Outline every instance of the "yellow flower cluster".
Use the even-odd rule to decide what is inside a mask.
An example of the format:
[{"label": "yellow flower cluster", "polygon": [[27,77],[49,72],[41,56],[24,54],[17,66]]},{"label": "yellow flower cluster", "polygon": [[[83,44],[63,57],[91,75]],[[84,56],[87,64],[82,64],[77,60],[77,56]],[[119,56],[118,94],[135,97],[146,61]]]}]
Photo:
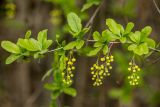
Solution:
[{"label": "yellow flower cluster", "polygon": [[130,68],[129,66],[128,71],[130,71],[131,75],[130,73],[130,76],[128,76],[130,86],[131,85],[138,85],[139,83],[140,75],[139,77],[138,73],[140,70],[140,69],[137,65],[132,62],[129,63]]},{"label": "yellow flower cluster", "polygon": [[73,74],[73,70],[75,70],[75,66],[72,64],[74,64],[76,60],[73,56],[73,58],[70,58],[66,57],[66,69],[62,72],[63,82],[67,84],[71,84],[72,83],[72,79],[74,75]]},{"label": "yellow flower cluster", "polygon": [[102,81],[105,76],[110,76],[110,74],[109,70],[113,69],[112,68],[111,63],[112,62],[114,61],[114,57],[111,55],[112,56],[107,56],[100,58],[100,60],[102,64],[94,64],[91,68],[92,80],[94,81],[93,86],[98,86],[102,85]]}]

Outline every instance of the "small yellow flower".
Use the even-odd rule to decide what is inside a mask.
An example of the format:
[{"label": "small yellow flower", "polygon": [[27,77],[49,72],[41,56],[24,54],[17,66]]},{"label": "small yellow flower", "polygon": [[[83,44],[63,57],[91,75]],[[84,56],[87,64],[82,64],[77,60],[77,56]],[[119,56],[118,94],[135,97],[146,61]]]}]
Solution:
[{"label": "small yellow flower", "polygon": [[76,67],[72,66],[72,70],[75,70],[75,68]]},{"label": "small yellow flower", "polygon": [[110,62],[113,62],[114,60],[115,59],[110,59]]},{"label": "small yellow flower", "polygon": [[107,60],[110,59],[108,56],[106,58]]},{"label": "small yellow flower", "polygon": [[68,71],[71,71],[71,68],[67,68]]},{"label": "small yellow flower", "polygon": [[74,58],[72,58],[72,61],[75,62],[77,60]]},{"label": "small yellow flower", "polygon": [[132,65],[131,61],[129,64],[130,65]]},{"label": "small yellow flower", "polygon": [[128,68],[128,71],[131,71],[131,68]]},{"label": "small yellow flower", "polygon": [[111,54],[110,58],[113,59],[114,58]]},{"label": "small yellow flower", "polygon": [[94,70],[93,66],[92,68],[91,66],[91,70]]},{"label": "small yellow flower", "polygon": [[112,66],[109,66],[109,69],[112,69]]},{"label": "small yellow flower", "polygon": [[105,61],[105,58],[102,58],[99,60],[104,61]]},{"label": "small yellow flower", "polygon": [[72,65],[72,62],[70,61],[68,61],[68,65]]}]

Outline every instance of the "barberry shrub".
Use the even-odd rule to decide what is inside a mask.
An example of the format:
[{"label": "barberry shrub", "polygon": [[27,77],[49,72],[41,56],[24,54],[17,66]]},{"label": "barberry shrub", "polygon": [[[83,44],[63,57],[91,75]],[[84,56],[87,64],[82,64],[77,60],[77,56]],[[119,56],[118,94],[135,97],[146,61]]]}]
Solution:
[{"label": "barberry shrub", "polygon": [[35,59],[43,58],[47,52],[53,52],[54,56],[53,67],[44,75],[43,80],[47,77],[53,74],[54,78],[53,83],[45,83],[45,88],[52,91],[52,96],[51,94],[52,101],[52,105],[56,105],[56,100],[61,93],[65,93],[72,96],[76,96],[76,90],[70,87],[73,82],[74,72],[76,71],[75,62],[76,64],[76,59],[74,55],[79,52],[86,47],[86,43],[90,42],[94,43],[92,47],[92,44],[90,44],[91,49],[84,55],[90,57],[97,57],[96,61],[91,68],[90,67],[93,82],[93,86],[98,86],[102,85],[104,80],[106,76],[111,76],[112,67],[112,63],[116,60],[112,54],[111,49],[114,44],[118,45],[122,45],[126,44],[127,46],[126,50],[132,52],[133,57],[131,57],[131,61],[129,61],[128,68],[128,81],[130,85],[135,86],[139,85],[139,83],[142,77],[139,74],[139,72],[142,72],[139,66],[136,64],[135,57],[136,56],[150,55],[153,50],[158,50],[154,47],[156,47],[155,41],[149,37],[152,30],[153,29],[149,26],[144,27],[141,31],[132,31],[134,24],[130,22],[124,27],[120,24],[110,18],[106,19],[106,25],[108,28],[103,30],[102,33],[95,31],[93,33],[93,39],[85,39],[85,36],[90,29],[90,27],[83,27],[81,20],[77,14],[72,12],[67,15],[68,31],[74,40],[66,44],[66,40],[59,41],[59,35],[56,35],[56,40],[55,40],[57,48],[53,50],[48,50],[54,41],[47,39],[47,30],[43,30],[38,33],[37,39],[31,38],[31,31],[27,31],[24,38],[19,38],[17,42],[18,43],[14,43],[6,40],[1,42],[1,45],[3,49],[10,53],[10,56],[6,60],[6,64],[10,64],[17,60],[30,60],[32,56]]}]

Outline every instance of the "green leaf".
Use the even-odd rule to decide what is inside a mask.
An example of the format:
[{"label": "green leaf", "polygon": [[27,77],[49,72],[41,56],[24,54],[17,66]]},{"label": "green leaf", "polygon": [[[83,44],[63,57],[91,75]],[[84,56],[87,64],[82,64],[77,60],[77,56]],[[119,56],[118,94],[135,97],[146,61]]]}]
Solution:
[{"label": "green leaf", "polygon": [[103,37],[105,37],[108,42],[115,41],[117,39],[119,39],[119,37],[118,37],[108,30],[105,30],[105,34],[104,32]]},{"label": "green leaf", "polygon": [[29,39],[31,35],[31,30],[28,30],[25,35],[25,39]]},{"label": "green leaf", "polygon": [[63,91],[64,93],[69,95],[75,97],[77,94],[76,90],[73,88],[67,88],[63,89]]},{"label": "green leaf", "polygon": [[130,22],[129,22],[126,27],[126,28],[124,32],[124,34],[126,34],[130,33],[134,26],[134,23]]},{"label": "green leaf", "polygon": [[84,40],[77,40],[76,43],[76,48],[79,49],[84,45]]},{"label": "green leaf", "polygon": [[64,47],[64,50],[68,50],[72,49],[76,46],[77,42],[75,41],[73,41],[69,43]]},{"label": "green leaf", "polygon": [[1,44],[2,48],[11,53],[13,53],[17,54],[21,53],[21,51],[19,47],[15,44],[9,41],[2,41]]},{"label": "green leaf", "polygon": [[143,43],[138,46],[133,50],[135,54],[140,55],[140,56],[144,54],[148,54],[149,52],[148,47],[146,43]]},{"label": "green leaf", "polygon": [[72,31],[76,33],[77,33],[81,32],[82,28],[81,19],[74,13],[72,12],[68,14],[67,17],[68,24]]},{"label": "green leaf", "polygon": [[120,40],[121,43],[125,43],[127,39],[125,38],[127,37],[121,37]]},{"label": "green leaf", "polygon": [[20,58],[20,55],[12,54],[7,58],[5,63],[7,64],[11,64],[12,63],[19,58]]},{"label": "green leaf", "polygon": [[54,81],[57,83],[61,83],[62,79],[62,75],[60,70],[54,70]]},{"label": "green leaf", "polygon": [[105,29],[102,33],[102,41],[104,42],[109,38],[106,36],[111,36],[109,35],[108,35],[108,31],[106,30]]},{"label": "green leaf", "polygon": [[108,52],[108,46],[106,44],[103,48],[103,53],[105,56]]},{"label": "green leaf", "polygon": [[117,28],[119,29],[121,33],[124,33],[124,29],[122,25],[121,24],[117,24]]},{"label": "green leaf", "polygon": [[61,55],[60,60],[60,71],[62,71],[66,68],[66,64],[65,55],[63,55],[65,54]]},{"label": "green leaf", "polygon": [[30,51],[37,51],[41,50],[41,48],[40,43],[36,40],[32,38],[28,39],[20,39],[22,38],[18,39],[17,45],[18,45],[23,48]]},{"label": "green leaf", "polygon": [[93,47],[99,47],[103,45],[103,43],[101,42],[95,42]]},{"label": "green leaf", "polygon": [[43,30],[39,32],[38,35],[37,39],[38,41],[41,45],[41,49],[42,49],[44,44],[46,43],[47,39],[47,30]]},{"label": "green leaf", "polygon": [[52,100],[55,100],[60,96],[61,92],[60,90],[55,90],[57,91],[53,91],[51,96]]},{"label": "green leaf", "polygon": [[43,86],[48,90],[55,91],[60,89],[60,87],[56,84],[55,83],[49,84],[47,83]]},{"label": "green leaf", "polygon": [[142,29],[141,33],[143,33],[141,34],[147,36],[145,37],[149,36],[152,30],[153,29],[149,26],[146,26],[146,27]]},{"label": "green leaf", "polygon": [[47,40],[46,43],[43,44],[43,49],[47,49],[52,45],[53,41],[51,40]]},{"label": "green leaf", "polygon": [[41,50],[41,46],[39,42],[36,40],[32,38],[29,39],[29,44],[31,45],[32,49],[36,51]]},{"label": "green leaf", "polygon": [[134,42],[138,44],[140,43],[141,37],[141,33],[138,31],[134,32],[136,33],[131,33],[130,35],[130,39]]},{"label": "green leaf", "polygon": [[106,24],[109,28],[112,33],[118,35],[120,35],[120,32],[122,28],[119,26],[118,25],[114,20],[109,18],[110,19],[106,19]]},{"label": "green leaf", "polygon": [[85,28],[78,34],[78,38],[82,38],[90,29],[91,28]]},{"label": "green leaf", "polygon": [[88,9],[92,6],[95,5],[99,5],[100,2],[98,1],[93,1],[89,2],[86,2],[88,3],[84,4],[81,10],[82,12]]},{"label": "green leaf", "polygon": [[96,48],[90,51],[87,55],[89,56],[93,56],[97,54],[102,48],[103,47],[99,47],[97,48]]},{"label": "green leaf", "polygon": [[93,34],[93,39],[97,41],[99,41],[101,38],[101,36],[99,32],[97,31],[96,30]]},{"label": "green leaf", "polygon": [[154,40],[149,38],[145,38],[147,39],[143,40],[147,43],[148,47],[155,48],[156,44]]},{"label": "green leaf", "polygon": [[132,44],[128,46],[128,50],[131,51],[132,51],[137,48],[137,45],[136,44]]}]

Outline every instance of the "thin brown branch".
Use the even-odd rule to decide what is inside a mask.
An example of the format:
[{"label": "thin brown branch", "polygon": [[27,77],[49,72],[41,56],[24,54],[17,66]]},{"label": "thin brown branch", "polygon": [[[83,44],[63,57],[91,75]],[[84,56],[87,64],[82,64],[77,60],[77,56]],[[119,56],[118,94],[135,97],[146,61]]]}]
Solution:
[{"label": "thin brown branch", "polygon": [[102,4],[102,2],[97,8],[93,14],[88,22],[85,26],[85,27],[89,27],[90,24],[92,24],[95,17],[99,11]]},{"label": "thin brown branch", "polygon": [[160,14],[160,9],[157,4],[155,0],[153,0],[153,2],[159,14]]}]

